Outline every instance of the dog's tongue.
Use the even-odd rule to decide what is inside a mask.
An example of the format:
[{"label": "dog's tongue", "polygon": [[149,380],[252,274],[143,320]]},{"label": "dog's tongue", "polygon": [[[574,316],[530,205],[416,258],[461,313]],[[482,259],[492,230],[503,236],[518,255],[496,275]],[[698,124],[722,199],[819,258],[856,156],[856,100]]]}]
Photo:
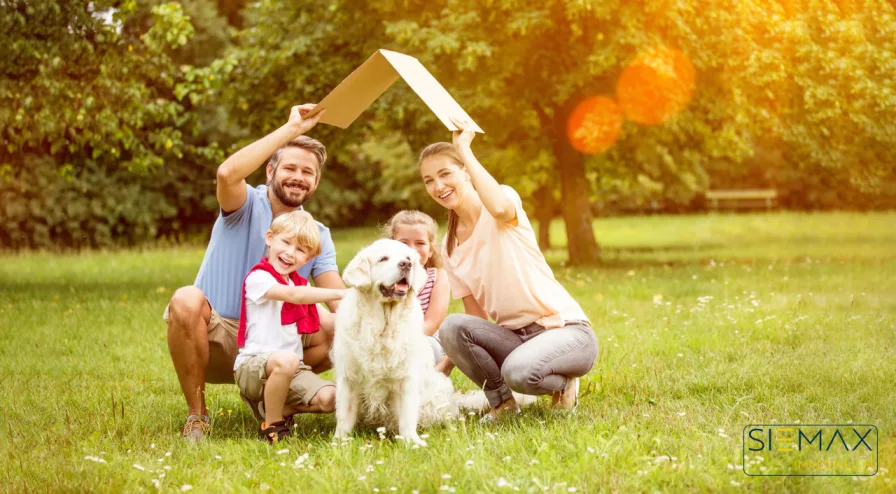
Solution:
[{"label": "dog's tongue", "polygon": [[407,279],[403,279],[399,281],[393,286],[397,289],[402,290],[407,290],[409,286],[406,280]]}]

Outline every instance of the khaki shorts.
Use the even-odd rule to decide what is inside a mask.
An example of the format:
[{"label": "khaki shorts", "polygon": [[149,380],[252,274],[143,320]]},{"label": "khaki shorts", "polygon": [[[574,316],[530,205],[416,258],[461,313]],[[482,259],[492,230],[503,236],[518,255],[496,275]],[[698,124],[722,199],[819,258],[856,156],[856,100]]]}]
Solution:
[{"label": "khaki shorts", "polygon": [[[264,401],[264,389],[267,379],[266,364],[270,355],[259,355],[250,357],[242,363],[235,373],[235,378],[241,397],[247,404],[259,420],[263,419],[258,404]],[[334,386],[333,382],[325,380],[312,372],[310,367],[303,364],[294,376],[288,390],[285,405],[294,409],[300,406],[309,406],[315,395],[323,388],[327,386]]]},{"label": "khaki shorts", "polygon": [[[209,354],[205,377],[205,382],[211,384],[231,384],[235,381],[233,368],[239,349],[237,338],[239,327],[239,320],[225,318],[219,315],[211,306],[208,301],[211,312],[208,328]],[[310,345],[312,334],[302,334],[302,344],[305,349]],[[169,307],[165,307],[163,318],[167,324],[169,319]]]}]

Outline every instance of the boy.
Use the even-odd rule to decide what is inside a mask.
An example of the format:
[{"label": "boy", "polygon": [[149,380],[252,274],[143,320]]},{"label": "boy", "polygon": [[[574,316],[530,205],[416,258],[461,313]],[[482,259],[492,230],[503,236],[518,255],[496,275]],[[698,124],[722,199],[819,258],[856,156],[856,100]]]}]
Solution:
[{"label": "boy", "polygon": [[276,442],[291,434],[285,418],[297,413],[330,413],[336,408],[334,383],[322,379],[303,363],[302,336],[316,331],[321,327],[332,332],[333,314],[318,312],[314,304],[340,300],[347,290],[309,287],[306,279],[297,274],[296,270],[320,252],[320,238],[318,226],[307,211],[294,211],[277,216],[266,233],[267,255],[246,276],[243,286],[242,308],[237,342],[240,349],[234,365],[235,378],[243,400],[263,417],[259,432],[260,436],[271,443]]}]

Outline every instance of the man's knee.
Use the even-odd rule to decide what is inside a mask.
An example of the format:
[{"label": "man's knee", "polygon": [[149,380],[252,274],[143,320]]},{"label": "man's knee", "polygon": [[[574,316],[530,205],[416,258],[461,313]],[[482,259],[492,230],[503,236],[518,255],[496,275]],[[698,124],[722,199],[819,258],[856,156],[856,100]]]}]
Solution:
[{"label": "man's knee", "polygon": [[328,413],[335,411],[336,397],[335,386],[329,385],[331,386],[326,386],[320,389],[313,399],[320,408],[321,412]]},{"label": "man's knee", "polygon": [[[328,339],[327,336],[322,331],[315,333],[309,342],[308,346],[304,347],[304,352],[306,355],[311,354],[318,356],[328,357],[332,347],[332,340]],[[318,362],[305,362],[310,365],[314,365]]]},{"label": "man's knee", "polygon": [[207,299],[201,290],[194,286],[189,286],[180,288],[174,292],[168,306],[168,318],[169,326],[182,326],[194,324],[197,319],[203,316],[204,309],[207,305]]}]

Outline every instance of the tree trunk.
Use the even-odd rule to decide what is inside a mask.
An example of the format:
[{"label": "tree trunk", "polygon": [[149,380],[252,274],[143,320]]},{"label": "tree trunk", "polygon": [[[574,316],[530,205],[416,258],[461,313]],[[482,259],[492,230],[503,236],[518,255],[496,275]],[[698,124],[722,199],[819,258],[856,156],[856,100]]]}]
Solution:
[{"label": "tree trunk", "polygon": [[584,159],[583,155],[573,148],[567,138],[567,119],[575,103],[574,101],[564,107],[555,109],[552,135],[553,141],[553,149],[557,162],[561,185],[561,207],[566,229],[568,248],[569,264],[590,264],[599,262],[600,252],[594,235],[589,199],[588,181],[585,174]]},{"label": "tree trunk", "polygon": [[535,206],[535,215],[539,224],[538,237],[538,245],[542,251],[550,249],[550,224],[554,215],[554,206],[553,195],[550,186],[543,185],[534,192]]}]

